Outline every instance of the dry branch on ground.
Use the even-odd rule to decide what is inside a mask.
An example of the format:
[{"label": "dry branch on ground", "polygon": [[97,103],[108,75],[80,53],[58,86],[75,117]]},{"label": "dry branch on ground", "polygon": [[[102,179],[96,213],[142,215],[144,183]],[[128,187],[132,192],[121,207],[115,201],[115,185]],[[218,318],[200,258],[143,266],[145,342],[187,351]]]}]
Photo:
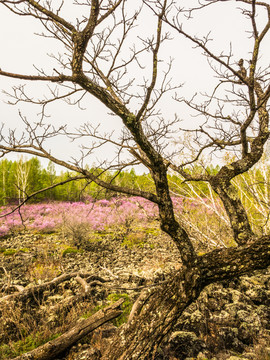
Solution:
[{"label": "dry branch on ground", "polygon": [[29,352],[15,358],[14,360],[29,360],[33,359],[38,360],[48,360],[53,359],[92,331],[107,322],[119,316],[122,312],[121,305],[124,301],[124,299],[119,299],[118,301],[104,309],[100,310],[89,318],[85,319],[79,320],[76,325],[66,332],[57,338]]}]

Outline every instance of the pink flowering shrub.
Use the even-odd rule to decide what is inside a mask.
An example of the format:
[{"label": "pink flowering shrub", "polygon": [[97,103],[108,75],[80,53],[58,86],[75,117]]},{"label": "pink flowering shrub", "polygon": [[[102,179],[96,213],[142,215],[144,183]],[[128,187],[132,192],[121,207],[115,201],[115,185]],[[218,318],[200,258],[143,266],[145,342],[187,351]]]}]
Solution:
[{"label": "pink flowering shrub", "polygon": [[[95,231],[103,231],[113,226],[125,224],[131,221],[147,222],[157,216],[157,207],[150,202],[142,198],[131,197],[129,198],[117,198],[117,199],[93,201],[88,203],[79,202],[73,203],[62,202],[58,203],[39,204],[25,205],[20,208],[21,217],[18,210],[8,216],[0,218],[0,236],[4,236],[11,232],[20,230],[24,228],[40,232],[49,232],[56,231],[64,225],[73,224],[79,225],[86,225]],[[1,215],[10,211],[11,207],[1,207]]]},{"label": "pink flowering shrub", "polygon": [[[20,213],[17,211],[5,217],[0,218],[0,237],[25,228],[33,231],[47,233],[61,230],[64,236],[72,237],[74,244],[88,241],[90,232],[112,232],[118,236],[125,238],[136,227],[145,227],[152,221],[158,217],[158,209],[156,205],[142,198],[136,197],[122,197],[109,200],[104,199],[97,201],[90,199],[87,203],[79,202],[70,203],[66,202],[25,205],[21,207]],[[172,200],[174,205],[176,218],[189,232],[189,233],[201,243],[208,244],[212,246],[224,246],[227,241],[231,236],[229,230],[228,221],[220,203],[216,200],[213,202],[208,199],[184,198],[180,198],[174,197]],[[1,213],[4,214],[11,210],[11,207],[1,207]]]}]

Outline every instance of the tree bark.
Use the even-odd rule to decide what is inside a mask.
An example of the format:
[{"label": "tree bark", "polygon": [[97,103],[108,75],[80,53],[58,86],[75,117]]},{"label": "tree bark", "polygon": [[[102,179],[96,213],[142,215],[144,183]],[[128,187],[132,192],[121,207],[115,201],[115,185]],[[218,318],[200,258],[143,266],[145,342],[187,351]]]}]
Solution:
[{"label": "tree bark", "polygon": [[110,346],[102,355],[102,360],[145,360],[154,359],[155,352],[165,336],[171,331],[174,325],[186,308],[197,299],[200,293],[204,287],[211,283],[227,279],[231,279],[254,270],[264,268],[270,265],[270,236],[265,236],[241,247],[217,250],[203,256],[199,257],[197,263],[191,264],[189,268],[185,267],[171,276],[165,284],[164,283],[156,288],[145,290],[134,305],[128,323],[122,326]]},{"label": "tree bark", "polygon": [[122,311],[120,308],[121,305],[124,301],[124,299],[120,299],[110,306],[104,309],[100,310],[92,316],[90,318],[79,321],[74,327],[65,333],[54,340],[50,341],[43,345],[29,352],[15,358],[13,360],[48,360],[53,359],[92,331],[99,327],[103,324],[121,315]]},{"label": "tree bark", "polygon": [[234,237],[235,242],[240,245],[244,245],[251,238],[255,235],[254,234],[251,228],[247,214],[245,209],[239,197],[237,189],[231,184],[230,179],[226,179],[226,173],[224,176],[214,177],[212,181],[210,182],[214,190],[219,196],[223,203],[225,209],[230,221],[231,227],[233,231]]}]

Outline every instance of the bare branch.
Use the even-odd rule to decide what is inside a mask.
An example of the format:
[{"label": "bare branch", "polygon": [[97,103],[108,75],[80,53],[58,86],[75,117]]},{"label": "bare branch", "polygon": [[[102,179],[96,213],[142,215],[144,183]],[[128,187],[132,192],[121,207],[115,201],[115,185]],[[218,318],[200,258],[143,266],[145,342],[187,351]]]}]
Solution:
[{"label": "bare branch", "polygon": [[59,186],[63,185],[69,182],[75,181],[77,180],[86,179],[86,177],[84,176],[75,176],[77,177],[72,177],[68,179],[54,184],[45,188],[39,190],[29,195],[25,193],[25,198],[21,201],[19,205],[14,208],[10,211],[6,213],[0,215],[0,218],[5,217],[13,213],[17,210],[18,210],[29,200],[42,193],[52,189]]}]

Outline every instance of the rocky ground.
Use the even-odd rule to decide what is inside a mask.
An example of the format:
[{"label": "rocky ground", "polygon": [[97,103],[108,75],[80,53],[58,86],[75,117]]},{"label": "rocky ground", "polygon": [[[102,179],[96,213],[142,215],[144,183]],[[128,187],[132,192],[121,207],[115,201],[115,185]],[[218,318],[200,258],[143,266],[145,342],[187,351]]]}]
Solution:
[{"label": "rocky ground", "polygon": [[[45,283],[62,274],[74,273],[83,274],[63,283],[49,292],[43,292],[41,297],[37,297],[23,305],[17,306],[16,311],[8,306],[0,309],[2,320],[0,327],[0,346],[18,347],[19,340],[31,332],[39,333],[39,329],[47,329],[51,331],[62,332],[79,317],[94,311],[110,298],[114,300],[123,293],[127,299],[127,310],[143,288],[161,281],[172,271],[180,267],[177,250],[167,238],[153,229],[144,236],[140,233],[128,237],[128,241],[123,241],[122,237],[109,234],[94,234],[92,241],[73,240],[60,234],[36,234],[25,232],[0,240],[0,296],[4,297],[30,287]],[[266,270],[242,277],[226,283],[210,285],[202,292],[197,302],[191,305],[179,320],[172,334],[168,335],[156,356],[156,360],[213,359],[252,359],[265,360],[270,359],[270,267]],[[103,326],[64,354],[61,359],[70,360],[77,360],[98,358],[98,348],[116,331],[115,322]],[[81,297],[84,277],[91,288],[90,295],[75,304],[73,299]],[[8,352],[6,347],[1,356],[7,359]],[[56,311],[57,304],[61,304],[61,313]],[[66,306],[68,298],[70,303]]]}]

